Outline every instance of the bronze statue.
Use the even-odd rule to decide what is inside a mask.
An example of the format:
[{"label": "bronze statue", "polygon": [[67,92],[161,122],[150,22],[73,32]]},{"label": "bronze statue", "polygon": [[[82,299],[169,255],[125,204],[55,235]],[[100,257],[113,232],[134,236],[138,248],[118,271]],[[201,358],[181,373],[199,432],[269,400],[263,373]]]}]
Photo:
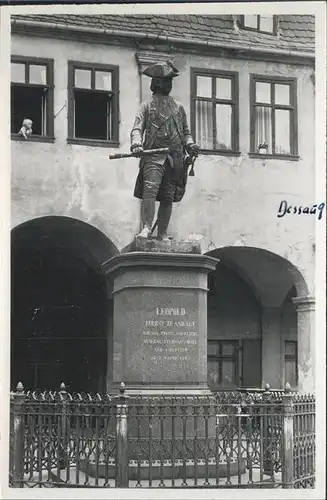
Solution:
[{"label": "bronze statue", "polygon": [[[139,173],[135,185],[134,196],[142,200],[141,216],[142,222],[142,230],[138,236],[146,238],[150,237],[153,231],[152,227],[155,211],[155,202],[160,201],[157,220],[158,228],[158,239],[167,241],[167,230],[171,215],[173,202],[178,202],[184,197],[187,177],[187,168],[190,163],[190,159],[197,157],[199,148],[194,142],[190,133],[184,108],[169,95],[172,88],[172,79],[178,76],[179,72],[169,60],[166,64],[156,64],[145,69],[142,73],[152,78],[150,88],[153,93],[151,101],[142,104],[136,117],[131,133],[131,153],[141,157]],[[142,156],[143,150],[161,149],[168,148],[170,152]]]}]

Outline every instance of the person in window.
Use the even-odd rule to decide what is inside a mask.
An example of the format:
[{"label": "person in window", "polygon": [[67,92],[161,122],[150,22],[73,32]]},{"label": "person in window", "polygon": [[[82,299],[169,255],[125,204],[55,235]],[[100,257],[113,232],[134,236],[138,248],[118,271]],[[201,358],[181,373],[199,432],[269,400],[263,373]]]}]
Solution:
[{"label": "person in window", "polygon": [[23,121],[22,126],[19,131],[18,134],[23,136],[26,140],[32,133],[32,131],[33,121],[30,119],[26,119],[26,117]]},{"label": "person in window", "polygon": [[152,79],[150,88],[153,94],[152,99],[148,102],[142,103],[139,111],[135,119],[131,134],[131,151],[141,156],[143,149],[147,150],[163,148],[169,148],[169,154],[156,154],[145,157],[141,157],[139,174],[136,181],[134,196],[142,200],[142,208],[141,212],[142,226],[141,233],[137,236],[145,238],[150,237],[155,210],[155,202],[160,201],[158,213],[158,239],[167,241],[167,230],[171,215],[173,202],[178,202],[184,197],[187,175],[184,162],[185,156],[198,156],[198,147],[194,142],[189,130],[185,111],[182,105],[176,101],[169,95],[172,89],[172,79],[180,74],[171,62],[167,60],[167,64],[157,64],[150,66],[142,72]]}]

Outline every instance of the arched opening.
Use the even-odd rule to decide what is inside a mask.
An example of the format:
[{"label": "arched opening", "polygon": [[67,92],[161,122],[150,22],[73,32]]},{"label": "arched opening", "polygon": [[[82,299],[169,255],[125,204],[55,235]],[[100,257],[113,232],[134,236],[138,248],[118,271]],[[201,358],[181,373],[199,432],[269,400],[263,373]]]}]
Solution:
[{"label": "arched opening", "polygon": [[209,277],[208,312],[208,381],[212,388],[225,389],[238,387],[249,388],[261,388],[267,383],[273,388],[282,388],[288,381],[294,389],[298,383],[298,329],[297,311],[293,301],[294,297],[308,295],[308,288],[306,282],[298,269],[285,259],[268,251],[249,247],[222,247],[207,254],[219,258],[220,262],[216,270]]},{"label": "arched opening", "polygon": [[41,390],[58,388],[63,381],[70,391],[98,391],[104,389],[107,364],[107,342],[111,319],[109,310],[107,285],[101,264],[116,253],[117,249],[100,231],[85,223],[65,217],[45,217],[27,222],[15,228],[12,232],[11,363],[11,383],[13,388],[20,380],[26,389]]},{"label": "arched opening", "polygon": [[261,307],[251,287],[232,269],[222,264],[218,264],[216,270],[209,275],[208,310],[208,384],[213,389],[232,389],[244,387],[261,387]]},{"label": "arched opening", "polygon": [[211,250],[208,254],[218,258],[222,264],[229,267],[237,272],[250,286],[261,303],[265,305],[269,305],[280,306],[290,291],[293,287],[297,296],[304,296],[308,295],[308,287],[300,271],[289,261],[278,255],[266,250],[253,247],[246,247],[228,246]]}]

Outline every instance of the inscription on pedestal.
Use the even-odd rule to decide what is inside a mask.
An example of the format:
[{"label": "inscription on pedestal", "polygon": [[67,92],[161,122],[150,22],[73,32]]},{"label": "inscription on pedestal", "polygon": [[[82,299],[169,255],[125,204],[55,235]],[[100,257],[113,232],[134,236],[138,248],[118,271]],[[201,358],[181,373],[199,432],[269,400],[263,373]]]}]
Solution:
[{"label": "inscription on pedestal", "polygon": [[151,360],[155,365],[160,361],[188,361],[195,356],[194,352],[198,344],[198,326],[196,321],[187,319],[189,316],[185,308],[170,308],[156,307],[153,313],[153,318],[145,320],[142,333],[144,346],[146,347]]},{"label": "inscription on pedestal", "polygon": [[206,350],[206,329],[205,318],[206,304],[204,294],[200,294],[195,290],[178,290],[148,289],[142,290],[131,288],[125,292],[117,295],[115,306],[115,316],[116,328],[113,367],[114,381],[124,380],[125,383],[153,384],[184,384],[201,383],[206,380]]}]

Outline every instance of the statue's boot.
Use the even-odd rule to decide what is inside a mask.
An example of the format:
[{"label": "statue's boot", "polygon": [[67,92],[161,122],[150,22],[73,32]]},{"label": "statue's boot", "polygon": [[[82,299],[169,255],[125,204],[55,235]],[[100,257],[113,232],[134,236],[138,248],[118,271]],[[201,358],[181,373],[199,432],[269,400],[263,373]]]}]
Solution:
[{"label": "statue's boot", "polygon": [[172,202],[161,202],[159,207],[158,214],[158,239],[162,241],[169,241],[169,239],[167,235],[167,231],[171,216],[172,210]]},{"label": "statue's boot", "polygon": [[149,238],[151,231],[151,229],[147,226],[145,225],[141,231],[136,237],[139,238]]}]

